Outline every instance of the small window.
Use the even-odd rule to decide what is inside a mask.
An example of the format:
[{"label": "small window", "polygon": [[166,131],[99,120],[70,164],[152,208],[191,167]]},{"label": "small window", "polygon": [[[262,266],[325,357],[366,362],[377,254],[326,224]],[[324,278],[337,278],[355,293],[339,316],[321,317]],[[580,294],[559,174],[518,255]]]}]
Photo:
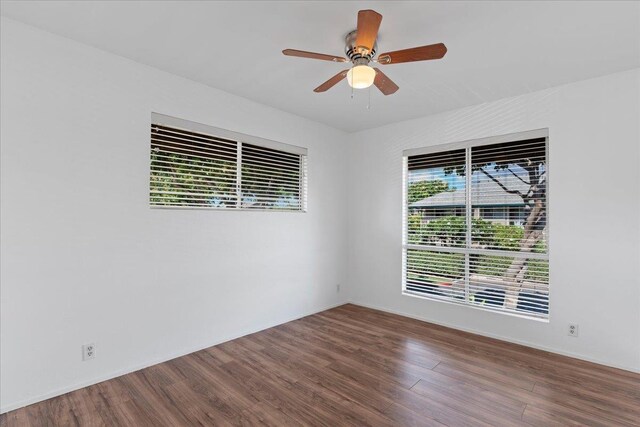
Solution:
[{"label": "small window", "polygon": [[300,211],[306,211],[306,149],[249,136],[153,113],[151,131],[150,206],[155,207],[172,207]]},{"label": "small window", "polygon": [[529,132],[524,135],[507,136],[437,147],[405,151],[405,215],[403,293],[537,318],[547,318],[549,309],[547,198],[548,183],[547,138],[546,130]]}]

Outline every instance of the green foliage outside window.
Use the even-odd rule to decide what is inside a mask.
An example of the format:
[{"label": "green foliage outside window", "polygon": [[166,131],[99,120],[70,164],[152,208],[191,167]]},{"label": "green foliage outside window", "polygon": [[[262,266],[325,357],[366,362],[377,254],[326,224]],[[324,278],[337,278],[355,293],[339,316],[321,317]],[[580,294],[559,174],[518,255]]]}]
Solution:
[{"label": "green foliage outside window", "polygon": [[151,150],[151,167],[150,184],[151,190],[150,201],[154,203],[176,205],[192,205],[197,204],[222,207],[229,206],[234,203],[236,183],[235,179],[236,163],[218,158],[207,158],[164,151]]},{"label": "green foliage outside window", "polygon": [[[409,216],[409,244],[435,244],[439,243],[446,246],[465,246],[465,240],[466,220],[464,216],[447,216],[432,220],[425,224],[420,214],[416,213]],[[450,281],[454,278],[462,278],[464,274],[464,255],[460,254],[431,252],[414,250],[408,258],[408,263],[428,267],[429,274],[408,274],[408,279],[419,279],[431,283]],[[523,236],[522,226],[496,224],[475,217],[472,221],[472,241],[483,241],[483,249],[518,250]],[[503,276],[513,261],[513,257],[507,257],[488,255],[471,255],[470,263],[471,269],[470,273],[498,277]],[[548,261],[531,259],[527,263],[527,269],[524,276],[525,280],[548,282]],[[534,247],[533,252],[542,253],[546,252],[545,241],[539,240]]]},{"label": "green foliage outside window", "polygon": [[407,197],[409,204],[416,202],[440,193],[450,191],[449,185],[445,182],[440,180],[426,180],[424,181],[419,181],[409,184]]}]

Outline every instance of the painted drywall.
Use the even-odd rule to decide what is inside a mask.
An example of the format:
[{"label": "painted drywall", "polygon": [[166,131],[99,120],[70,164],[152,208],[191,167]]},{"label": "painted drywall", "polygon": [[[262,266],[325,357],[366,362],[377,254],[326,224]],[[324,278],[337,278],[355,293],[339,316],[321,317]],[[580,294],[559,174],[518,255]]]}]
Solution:
[{"label": "painted drywall", "polygon": [[[3,18],[1,24],[1,307],[1,412],[330,307],[345,301],[335,286],[346,283],[346,156],[343,132],[198,84]],[[150,112],[157,112],[308,148],[308,213],[240,212],[150,209],[148,202]],[[96,359],[81,362],[81,344],[96,343]]]},{"label": "painted drywall", "polygon": [[[640,370],[640,173],[640,70],[635,70],[354,134],[344,133],[2,18],[0,88],[1,219],[0,230],[0,407],[2,412],[329,307],[345,300],[631,370]],[[401,150],[545,127],[550,131],[551,318],[549,324],[401,296]],[[152,111],[309,148],[309,213],[284,213],[157,210],[148,208],[148,166],[149,119]],[[92,362],[81,362],[80,345],[95,341],[98,355]],[[569,338],[565,332],[568,322],[580,323],[580,338]]]},{"label": "painted drywall", "polygon": [[[349,210],[349,292],[353,302],[499,338],[640,372],[640,143],[640,70],[636,69],[516,97],[352,134],[350,143]],[[547,323],[401,295],[402,211],[402,150],[511,133],[548,127],[550,146],[549,169],[550,319]],[[579,324],[579,338],[568,337],[566,330],[570,322]]]}]

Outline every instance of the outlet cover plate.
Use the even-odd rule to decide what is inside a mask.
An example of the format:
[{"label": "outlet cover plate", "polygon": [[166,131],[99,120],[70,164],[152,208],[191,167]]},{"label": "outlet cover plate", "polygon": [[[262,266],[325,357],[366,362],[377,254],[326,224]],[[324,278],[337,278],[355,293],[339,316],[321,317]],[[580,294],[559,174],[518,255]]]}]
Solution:
[{"label": "outlet cover plate", "polygon": [[82,346],[82,360],[85,361],[90,360],[95,358],[95,344],[93,343],[89,343],[91,344],[86,344]]}]

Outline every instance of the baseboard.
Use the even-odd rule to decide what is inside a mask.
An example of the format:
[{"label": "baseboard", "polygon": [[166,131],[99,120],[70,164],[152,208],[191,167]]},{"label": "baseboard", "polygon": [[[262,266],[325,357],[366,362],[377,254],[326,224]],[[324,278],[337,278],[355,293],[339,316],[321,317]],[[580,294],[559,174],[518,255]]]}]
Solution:
[{"label": "baseboard", "polygon": [[485,337],[491,338],[540,350],[589,362],[605,366],[623,370],[635,373],[640,373],[640,369],[613,364],[587,356],[541,345],[523,340],[519,340],[508,337],[501,336],[497,334],[492,334],[470,328],[463,328],[442,322],[435,321],[426,317],[418,316],[387,308],[369,304],[353,301],[348,302],[354,305],[372,309],[413,319],[466,332]]},{"label": "baseboard", "polygon": [[0,407],[0,415],[11,411],[61,395],[127,374],[192,353],[229,341],[292,321],[317,313],[331,309],[349,303],[345,301],[335,304],[294,317],[287,320],[272,324],[252,330],[244,332],[222,340],[209,343],[205,345],[200,345],[190,349],[165,356],[154,360],[113,372],[109,374],[100,376],[68,386],[62,387],[46,393],[17,402],[11,403]]},{"label": "baseboard", "polygon": [[86,387],[133,372],[213,346],[295,320],[349,303],[358,306],[369,308],[426,322],[474,334],[520,345],[586,361],[635,373],[640,373],[640,369],[620,366],[582,355],[552,348],[521,340],[516,340],[495,334],[490,334],[470,328],[462,328],[443,322],[439,322],[422,316],[418,316],[374,305],[353,301],[346,301],[335,304],[294,317],[287,320],[246,332],[201,346],[197,346],[191,349],[173,354],[142,364],[120,370],[85,381],[61,388],[27,399],[0,407],[0,414],[14,410]]}]

